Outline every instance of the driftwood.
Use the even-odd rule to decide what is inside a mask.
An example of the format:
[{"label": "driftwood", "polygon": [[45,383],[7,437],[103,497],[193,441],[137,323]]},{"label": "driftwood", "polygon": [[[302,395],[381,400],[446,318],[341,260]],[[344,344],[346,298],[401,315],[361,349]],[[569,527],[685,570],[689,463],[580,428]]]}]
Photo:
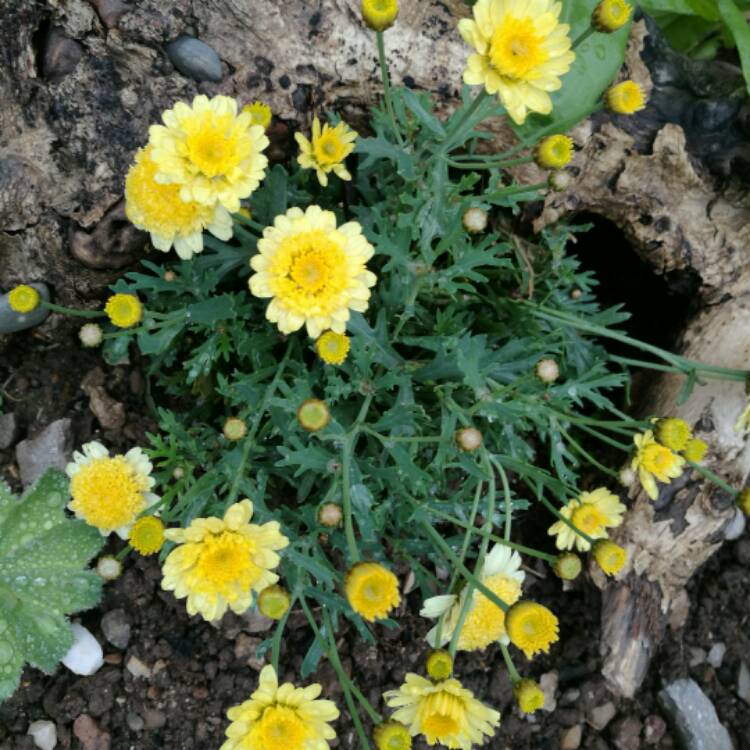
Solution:
[{"label": "driftwood", "polygon": [[[136,148],[145,141],[148,127],[174,101],[200,92],[232,94],[242,101],[265,99],[277,115],[271,134],[271,158],[282,158],[292,145],[291,130],[308,123],[313,113],[335,108],[356,124],[379,92],[373,36],[359,23],[358,0],[171,0],[0,0],[0,40],[7,60],[0,75],[0,289],[23,280],[45,280],[61,303],[84,305],[102,297],[109,282],[145,254],[146,238],[122,220],[123,177]],[[745,185],[747,106],[727,93],[742,88],[738,71],[720,63],[691,64],[668,52],[654,31],[641,22],[634,27],[628,58],[628,71],[651,91],[651,106],[635,118],[613,118],[602,112],[574,130],[580,148],[570,171],[577,177],[568,191],[548,197],[535,222],[536,230],[572,212],[596,213],[619,226],[643,260],[672,283],[690,283],[698,310],[683,334],[681,347],[687,355],[713,363],[741,367],[750,365],[750,273],[749,254],[750,208]],[[685,582],[721,542],[721,530],[732,514],[726,498],[692,476],[669,487],[655,505],[639,494],[619,538],[630,548],[632,564],[626,575],[615,583],[600,582],[604,589],[603,636],[604,670],[614,690],[632,696],[643,677],[668,621],[679,624]],[[466,49],[455,29],[458,18],[469,13],[462,0],[403,0],[400,21],[386,36],[394,81],[432,92],[446,110],[455,105]],[[744,401],[741,386],[722,384],[699,388],[688,406],[675,410],[678,382],[666,377],[652,382],[646,413],[679,413],[700,424],[700,434],[713,445],[709,466],[738,485],[750,474],[750,450],[730,428]],[[197,83],[176,72],[163,46],[183,33],[198,37],[218,51],[225,75],[219,83]],[[518,173],[536,183],[532,167]],[[41,331],[54,331],[54,315]],[[509,134],[498,133],[498,149]]]}]

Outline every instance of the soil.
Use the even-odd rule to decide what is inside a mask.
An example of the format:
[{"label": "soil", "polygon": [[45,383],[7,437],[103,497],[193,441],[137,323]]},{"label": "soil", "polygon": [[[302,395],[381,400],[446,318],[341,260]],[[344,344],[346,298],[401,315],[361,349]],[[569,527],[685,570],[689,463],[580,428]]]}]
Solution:
[{"label": "soil", "polygon": [[[160,571],[156,559],[130,557],[121,578],[106,587],[102,605],[78,618],[105,647],[105,665],[93,676],[81,679],[61,666],[51,677],[27,668],[17,694],[0,706],[0,750],[27,750],[35,746],[26,732],[31,721],[48,718],[57,724],[58,748],[92,750],[217,749],[223,741],[227,708],[246,699],[254,689],[263,660],[254,653],[267,636],[263,621],[228,614],[217,627],[187,615],[184,604],[159,588]],[[459,656],[458,672],[477,696],[503,712],[503,727],[487,746],[497,750],[556,750],[565,731],[579,724],[584,728],[580,747],[593,750],[679,747],[659,710],[656,695],[664,680],[690,675],[713,701],[738,750],[750,750],[750,709],[735,694],[739,666],[750,648],[750,600],[747,595],[750,536],[745,536],[727,545],[702,568],[689,587],[691,608],[686,627],[669,635],[655,658],[647,680],[635,701],[620,701],[609,694],[599,672],[599,591],[584,575],[564,592],[559,580],[539,568],[529,575],[531,597],[543,601],[561,616],[561,639],[546,657],[518,665],[524,674],[558,682],[555,710],[524,719],[516,711],[500,654],[496,650]],[[73,334],[58,333],[58,342],[26,335],[16,336],[0,366],[4,411],[15,411],[25,436],[35,434],[52,421],[65,415],[72,418],[76,445],[94,437],[118,449],[138,443],[153,426],[141,397],[142,381],[136,364],[106,367],[96,353],[82,351]],[[421,639],[425,626],[417,614],[421,602],[415,592],[404,603],[398,631],[378,628],[377,647],[364,647],[354,630],[343,630],[339,642],[343,665],[378,709],[382,709],[381,692],[399,685],[407,671],[420,671],[428,648]],[[108,393],[127,407],[128,420],[122,430],[101,432],[79,383],[96,366],[105,371]],[[312,636],[303,619],[291,616],[282,650],[283,678],[295,680]],[[104,613],[121,609],[132,630],[124,650],[107,643],[100,626]],[[332,668],[325,661],[309,681],[322,682],[325,695],[344,705]],[[352,724],[343,710],[334,747],[359,748]],[[18,474],[12,450],[0,452],[0,474],[18,489]],[[594,729],[595,709],[612,701],[615,714],[604,728]],[[719,669],[709,666],[704,655],[719,641],[728,647]],[[519,525],[527,537],[535,537],[535,517],[529,514]]]}]

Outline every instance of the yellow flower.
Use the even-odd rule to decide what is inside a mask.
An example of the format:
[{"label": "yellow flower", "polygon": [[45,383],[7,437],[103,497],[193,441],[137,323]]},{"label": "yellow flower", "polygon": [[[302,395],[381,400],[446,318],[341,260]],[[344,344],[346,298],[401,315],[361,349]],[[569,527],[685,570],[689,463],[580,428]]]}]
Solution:
[{"label": "yellow flower", "polygon": [[524,714],[531,714],[543,707],[545,702],[544,694],[537,683],[531,679],[521,679],[513,686],[513,693],[519,708]]},{"label": "yellow flower", "polygon": [[392,610],[400,604],[399,582],[396,576],[389,570],[377,563],[366,562],[356,564],[347,574],[344,587],[347,599],[352,609],[369,622],[386,618]]},{"label": "yellow flower", "polygon": [[194,519],[187,529],[170,529],[165,532],[166,538],[179,544],[169,555],[164,563],[162,589],[173,591],[176,599],[187,597],[187,610],[190,615],[199,613],[208,621],[217,620],[230,608],[239,615],[251,607],[253,591],[259,592],[278,581],[278,576],[271,571],[278,566],[280,559],[276,551],[288,546],[288,539],[280,533],[278,522],[274,521],[261,525],[249,523],[253,512],[253,504],[246,499],[229,507],[222,518],[213,517]]},{"label": "yellow flower", "polygon": [[571,161],[574,152],[573,141],[569,136],[557,134],[544,138],[536,147],[534,151],[534,157],[537,165],[545,169],[560,169],[564,167]]},{"label": "yellow flower", "polygon": [[329,424],[331,418],[329,409],[324,401],[317,399],[308,399],[301,404],[297,412],[297,418],[300,425],[305,429],[312,432],[322,429]]},{"label": "yellow flower", "polygon": [[158,169],[155,180],[165,183],[177,183],[180,187],[180,196],[183,201],[193,201],[213,207],[218,202],[231,213],[238,212],[241,199],[247,197],[257,188],[265,173],[268,158],[262,153],[269,143],[262,126],[252,123],[252,114],[245,112],[237,114],[237,102],[230,97],[218,96],[209,99],[204,95],[197,95],[190,106],[182,101],[162,114],[163,125],[152,125],[149,131],[152,158]]},{"label": "yellow flower", "polygon": [[393,25],[399,12],[398,0],[362,0],[361,7],[362,16],[366,23],[371,29],[381,32]]},{"label": "yellow flower", "polygon": [[268,105],[260,101],[255,101],[244,106],[241,112],[250,114],[252,125],[260,125],[266,131],[272,120],[272,110]]},{"label": "yellow flower", "polygon": [[700,439],[696,438],[691,438],[687,443],[683,451],[683,455],[686,460],[695,463],[700,463],[705,456],[708,449],[707,443]]},{"label": "yellow flower", "polygon": [[737,505],[746,515],[750,515],[750,488],[746,488],[740,492],[737,498]]},{"label": "yellow flower", "polygon": [[222,432],[225,438],[231,441],[237,441],[242,439],[247,433],[247,425],[242,419],[235,417],[230,417],[225,421]]},{"label": "yellow flower", "polygon": [[353,151],[357,133],[351,129],[346,123],[341,122],[333,128],[327,123],[321,128],[320,122],[316,116],[313,121],[311,141],[300,133],[295,133],[295,138],[300,148],[298,159],[300,166],[306,169],[315,169],[319,183],[324,187],[328,184],[328,173],[332,171],[343,180],[351,180],[351,175],[347,170],[344,163],[347,156]]},{"label": "yellow flower", "polygon": [[[507,643],[506,624],[506,614],[480,590],[473,589],[471,602],[460,632],[457,645],[459,650],[481,650],[498,641]],[[480,581],[502,601],[509,606],[520,599],[525,574],[521,569],[521,557],[502,544],[496,544],[486,557],[480,576]],[[460,620],[460,615],[470,587],[466,586],[459,596],[453,595],[434,596],[426,600],[420,613],[423,617],[432,618],[443,617],[442,628],[437,625],[426,634],[426,641],[435,648],[445,645],[451,640]],[[438,629],[442,637],[437,641]]]},{"label": "yellow flower", "polygon": [[149,145],[136,153],[134,164],[129,169],[125,183],[126,216],[138,228],[150,233],[152,246],[161,251],[168,252],[173,245],[180,259],[188,259],[203,250],[203,230],[207,230],[220,239],[229,240],[233,234],[231,214],[219,204],[207,205],[190,200],[185,201],[180,197],[181,187],[176,184],[163,184],[156,179],[158,167],[152,158],[153,147]]},{"label": "yellow flower", "polygon": [[473,7],[473,19],[461,19],[458,28],[463,38],[476,52],[469,56],[462,80],[469,85],[483,85],[490,95],[496,94],[515,123],[523,124],[529,111],[548,115],[552,110],[552,101],[548,92],[555,91],[561,87],[560,77],[568,72],[575,58],[569,35],[570,26],[558,22],[562,4],[553,0],[535,0],[532,4],[527,0],[478,0]]},{"label": "yellow flower", "polygon": [[70,479],[70,492],[72,499],[68,507],[75,515],[98,529],[104,537],[114,531],[123,539],[127,539],[130,531],[140,514],[160,499],[151,491],[156,481],[151,477],[152,465],[140,448],[133,448],[123,455],[110,456],[108,450],[98,442],[92,441],[82,446],[82,452],[74,452],[72,462],[67,465],[66,472]]},{"label": "yellow flower", "polygon": [[337,228],[335,213],[311,205],[304,212],[299,208],[290,208],[285,215],[277,216],[272,227],[267,227],[258,243],[258,253],[249,262],[256,273],[248,280],[252,295],[263,298],[272,298],[266,312],[267,320],[277,324],[280,331],[287,334],[306,326],[309,335],[316,339],[326,328],[344,334],[351,310],[363,312],[367,309],[371,288],[378,278],[365,267],[374,252],[357,222],[349,222]]},{"label": "yellow flower", "polygon": [[631,464],[631,468],[638,473],[641,485],[652,500],[656,500],[658,496],[656,480],[667,483],[681,475],[684,468],[685,460],[666,447],[658,443],[655,439],[651,430],[634,436],[636,452]]},{"label": "yellow flower", "polygon": [[134,326],[142,320],[143,314],[143,308],[141,302],[135,295],[120,293],[116,293],[109,298],[105,306],[105,311],[111,322],[116,326],[122,328],[128,328]]},{"label": "yellow flower", "polygon": [[[583,492],[579,498],[570,500],[560,511],[563,517],[570,520],[574,526],[593,539],[607,538],[607,529],[619,526],[626,508],[620,501],[618,497],[602,486],[591,492]],[[580,551],[590,550],[590,543],[572,529],[563,520],[559,520],[548,529],[548,534],[556,536],[556,547],[561,550],[570,550],[574,547]]]},{"label": "yellow flower", "polygon": [[260,593],[258,597],[258,607],[261,613],[267,617],[274,620],[281,620],[288,610],[291,604],[291,598],[289,592],[281,586],[275,584],[264,589]]},{"label": "yellow flower", "polygon": [[507,630],[511,642],[524,652],[527,658],[532,658],[534,654],[541,652],[548,653],[550,645],[559,640],[558,631],[558,619],[549,609],[537,603],[524,600],[511,607],[506,616]]},{"label": "yellow flower", "polygon": [[633,7],[625,0],[601,0],[595,9],[592,18],[592,24],[596,30],[605,33],[610,33],[616,31],[627,23],[632,13]]},{"label": "yellow flower", "polygon": [[460,681],[454,678],[434,683],[414,673],[407,673],[404,684],[397,690],[388,691],[383,695],[388,706],[397,709],[392,715],[392,719],[407,726],[412,735],[423,734],[430,745],[441,744],[451,748],[470,750],[474,744],[481,744],[485,738],[494,736],[496,727],[500,724],[500,714],[475,699],[471,691],[463,687]]},{"label": "yellow flower", "polygon": [[329,723],[339,718],[339,712],[333,701],[317,699],[322,691],[321,685],[316,683],[303,688],[287,683],[279,686],[277,674],[272,666],[268,665],[261,670],[258,688],[247,701],[228,710],[227,715],[231,722],[226,731],[227,739],[219,750],[330,750],[329,742],[337,735]]},{"label": "yellow flower", "polygon": [[631,80],[626,80],[609,88],[605,93],[604,97],[607,107],[616,114],[631,115],[645,108],[646,104],[646,96],[641,86]]},{"label": "yellow flower", "polygon": [[664,418],[656,421],[654,432],[657,441],[668,448],[674,451],[682,451],[686,446],[692,435],[691,429],[687,422],[678,418]]},{"label": "yellow flower", "polygon": [[397,722],[389,721],[379,725],[375,729],[373,734],[377,750],[410,750],[412,746],[412,737],[407,728],[403,725]]},{"label": "yellow flower", "polygon": [[428,674],[432,679],[437,681],[446,679],[451,676],[453,668],[453,661],[448,651],[441,650],[434,650],[429,656],[426,663],[426,669]]},{"label": "yellow flower", "polygon": [[615,575],[622,569],[627,559],[627,553],[623,548],[611,541],[607,540],[599,540],[593,546],[593,554],[596,561],[602,570],[608,575]]},{"label": "yellow flower", "polygon": [[315,347],[319,357],[328,364],[337,365],[341,365],[346,360],[350,347],[350,340],[345,334],[337,333],[333,331],[326,331],[316,340]]},{"label": "yellow flower", "polygon": [[30,313],[37,308],[41,300],[41,295],[36,289],[26,284],[21,284],[12,289],[8,295],[8,304],[13,311],[22,314]]},{"label": "yellow flower", "polygon": [[165,540],[165,530],[163,522],[158,518],[152,515],[140,517],[135,523],[129,533],[129,540],[130,544],[136,551],[145,556],[157,553],[161,550]]}]

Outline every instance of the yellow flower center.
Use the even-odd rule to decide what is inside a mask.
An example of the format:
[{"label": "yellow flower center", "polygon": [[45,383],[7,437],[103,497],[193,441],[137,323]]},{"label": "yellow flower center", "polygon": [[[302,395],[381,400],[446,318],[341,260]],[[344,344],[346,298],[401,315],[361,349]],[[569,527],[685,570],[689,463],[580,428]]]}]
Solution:
[{"label": "yellow flower center", "polygon": [[198,171],[211,178],[227,176],[238,168],[242,162],[251,155],[251,142],[244,136],[244,132],[236,127],[236,117],[230,114],[217,115],[212,111],[194,117],[183,125],[186,135],[185,141],[181,149]]},{"label": "yellow flower center", "polygon": [[164,543],[165,538],[164,531],[164,525],[161,520],[153,516],[146,516],[139,519],[132,528],[129,536],[129,540],[132,547],[142,555],[154,554],[160,550]]},{"label": "yellow flower center", "polygon": [[305,746],[307,740],[310,736],[308,725],[304,723],[296,711],[289,707],[280,705],[274,705],[265,710],[259,724],[258,740],[261,740],[260,745],[265,750],[302,750]]},{"label": "yellow flower center", "polygon": [[[474,603],[467,616],[462,627],[459,639],[459,648],[463,650],[477,650],[485,648],[505,634],[505,614],[498,606],[482,593],[474,593]],[[494,593],[498,598],[509,606],[515,604],[521,596],[521,585],[516,579],[507,577],[502,574],[497,574],[483,580],[484,585]]]},{"label": "yellow flower center", "polygon": [[571,522],[579,529],[588,535],[592,535],[599,532],[606,527],[607,519],[597,508],[590,504],[584,504],[574,510],[571,516]]},{"label": "yellow flower center", "polygon": [[506,615],[506,621],[508,634],[512,642],[526,654],[527,658],[540,651],[548,652],[550,644],[558,640],[558,621],[555,615],[546,608],[533,602],[520,602],[512,607]]},{"label": "yellow flower center", "polygon": [[137,474],[124,456],[97,458],[82,466],[78,472],[72,477],[70,490],[73,498],[71,508],[82,516],[91,525],[103,530],[113,530],[130,524],[145,507],[145,500],[142,493],[147,489],[144,479]]},{"label": "yellow flower center", "polygon": [[432,743],[436,740],[442,742],[459,732],[464,711],[464,705],[458,697],[443,691],[429,694],[420,708],[421,730],[427,737],[428,741]]},{"label": "yellow flower center", "polygon": [[337,365],[341,364],[345,361],[350,347],[350,343],[348,337],[343,334],[339,334],[332,331],[327,331],[320,336],[316,343],[316,349],[320,358],[327,363]]},{"label": "yellow flower center", "polygon": [[400,604],[398,580],[393,573],[377,563],[360,563],[353,567],[347,576],[345,584],[345,592],[352,609],[370,622],[387,617],[391,610]]},{"label": "yellow flower center", "polygon": [[252,556],[255,551],[255,542],[239,533],[225,530],[219,534],[208,535],[202,542],[195,570],[204,590],[218,592],[226,596],[231,594],[235,585],[241,584],[243,589],[249,588],[258,581],[263,571],[253,562]]},{"label": "yellow flower center", "polygon": [[675,456],[671,450],[659,444],[650,444],[643,450],[642,457],[642,465],[648,472],[652,473],[658,477],[663,476],[668,472],[674,462]]},{"label": "yellow flower center", "polygon": [[339,163],[347,156],[347,144],[342,141],[335,129],[329,129],[324,132],[313,142],[313,151],[316,161],[323,167]]},{"label": "yellow flower center", "polygon": [[519,18],[510,16],[501,24],[497,26],[492,37],[489,54],[491,64],[500,75],[508,78],[520,80],[530,80],[536,73],[536,69],[548,59],[549,55],[543,46],[543,39],[537,33],[531,17]]}]

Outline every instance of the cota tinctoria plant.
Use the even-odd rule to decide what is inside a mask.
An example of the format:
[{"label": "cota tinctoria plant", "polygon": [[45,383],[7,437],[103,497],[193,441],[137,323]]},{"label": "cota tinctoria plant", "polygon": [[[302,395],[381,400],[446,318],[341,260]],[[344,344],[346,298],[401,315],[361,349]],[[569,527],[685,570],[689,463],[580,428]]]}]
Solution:
[{"label": "cota tinctoria plant", "polygon": [[7,699],[17,686],[25,662],[50,673],[74,642],[67,615],[96,606],[101,594],[101,578],[85,566],[102,546],[102,538],[95,528],[65,516],[64,508],[69,499],[67,477],[60,471],[50,470],[20,499],[13,495],[6,483],[0,483],[0,700]]}]

